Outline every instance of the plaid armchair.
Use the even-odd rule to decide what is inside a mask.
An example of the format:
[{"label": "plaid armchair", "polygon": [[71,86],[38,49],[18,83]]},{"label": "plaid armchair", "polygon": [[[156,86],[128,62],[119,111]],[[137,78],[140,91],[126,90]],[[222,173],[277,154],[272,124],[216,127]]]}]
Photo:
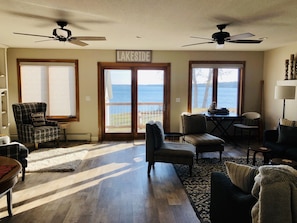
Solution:
[{"label": "plaid armchair", "polygon": [[22,167],[22,181],[26,180],[25,179],[25,169],[27,166],[27,157],[29,152],[27,148],[23,145],[21,143],[15,142],[11,142],[10,144],[10,140],[9,138],[9,142],[3,142],[8,144],[1,144],[0,142],[0,156],[3,156],[15,159],[19,161],[21,163]]},{"label": "plaid armchair", "polygon": [[47,104],[42,102],[34,102],[30,103],[20,103],[12,105],[14,116],[17,128],[18,140],[23,143],[34,143],[36,149],[38,148],[38,144],[41,143],[51,141],[56,141],[57,145],[59,144],[59,133],[60,129],[57,121],[46,120],[45,116],[46,112]]}]

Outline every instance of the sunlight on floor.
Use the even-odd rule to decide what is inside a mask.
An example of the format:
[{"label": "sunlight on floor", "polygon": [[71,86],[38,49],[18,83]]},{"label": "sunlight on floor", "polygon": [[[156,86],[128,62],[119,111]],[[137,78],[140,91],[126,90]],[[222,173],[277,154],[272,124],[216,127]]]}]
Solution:
[{"label": "sunlight on floor", "polygon": [[[107,164],[83,171],[80,171],[76,173],[28,173],[28,175],[37,177],[43,174],[56,174],[57,178],[46,183],[42,183],[36,186],[30,188],[17,190],[13,190],[13,211],[14,215],[21,213],[45,204],[53,201],[73,194],[99,184],[106,179],[111,178],[133,171],[136,167],[132,167],[132,163],[122,162],[124,163],[117,163],[114,162]],[[89,151],[85,159],[91,159],[95,157],[105,155],[133,147],[132,143],[119,144],[113,143],[101,143],[103,144],[90,145],[86,147]],[[0,214],[0,218],[7,216],[7,209],[6,198],[3,197],[0,201],[0,207],[2,211]],[[137,157],[131,162],[140,162],[144,159]],[[25,182],[18,182],[26,184],[26,179]]]}]

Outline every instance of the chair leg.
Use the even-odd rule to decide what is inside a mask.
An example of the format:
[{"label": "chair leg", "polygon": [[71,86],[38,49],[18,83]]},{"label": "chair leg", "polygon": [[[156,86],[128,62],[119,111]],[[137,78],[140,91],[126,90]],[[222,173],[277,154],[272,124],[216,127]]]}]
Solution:
[{"label": "chair leg", "polygon": [[222,160],[222,151],[219,151],[220,155],[219,154],[220,163]]},{"label": "chair leg", "polygon": [[26,180],[25,179],[25,167],[22,167],[22,181]]},{"label": "chair leg", "polygon": [[35,142],[34,145],[36,150],[37,148],[38,150],[38,143]]},{"label": "chair leg", "polygon": [[153,163],[149,162],[148,165],[147,175],[150,176],[151,166],[152,168]]},{"label": "chair leg", "polygon": [[192,176],[192,169],[193,165],[189,165],[189,174],[191,178]]}]

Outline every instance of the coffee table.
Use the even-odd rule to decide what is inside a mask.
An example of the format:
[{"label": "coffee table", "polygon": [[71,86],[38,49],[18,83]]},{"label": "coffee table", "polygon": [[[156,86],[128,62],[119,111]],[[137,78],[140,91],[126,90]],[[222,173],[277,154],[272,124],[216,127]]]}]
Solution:
[{"label": "coffee table", "polygon": [[297,169],[297,162],[293,160],[280,158],[273,158],[270,163],[270,164],[274,165],[278,165],[282,164],[284,165],[288,165],[296,169]]},{"label": "coffee table", "polygon": [[16,160],[11,158],[0,156],[0,168],[1,172],[0,185],[0,197],[4,196],[5,194],[7,197],[7,204],[8,212],[9,216],[12,216],[12,189],[17,182],[18,180],[18,175],[21,171],[21,164]]},{"label": "coffee table", "polygon": [[255,165],[256,159],[256,154],[260,152],[263,154],[264,159],[263,163],[266,164],[268,164],[268,160],[267,155],[270,151],[271,153],[271,149],[264,147],[253,148],[249,147],[247,151],[247,165],[249,162],[249,155],[250,151],[253,151],[254,152],[253,156],[253,160],[252,164]]}]

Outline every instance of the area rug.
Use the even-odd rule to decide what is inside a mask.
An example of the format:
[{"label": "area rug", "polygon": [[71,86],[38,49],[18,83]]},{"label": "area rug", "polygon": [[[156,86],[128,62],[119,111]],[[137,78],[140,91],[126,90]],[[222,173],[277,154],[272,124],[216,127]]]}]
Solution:
[{"label": "area rug", "polygon": [[[246,158],[223,158],[221,163],[218,159],[208,159],[199,159],[198,164],[195,162],[193,169],[192,177],[189,176],[189,170],[187,165],[183,165],[175,164],[174,165],[176,172],[180,179],[184,187],[194,209],[201,223],[211,223],[209,214],[210,206],[210,180],[211,172],[224,172],[226,175],[226,171],[224,163],[226,161],[231,161],[242,164],[246,164]],[[260,165],[260,160],[257,160],[256,165]]]},{"label": "area rug", "polygon": [[28,161],[28,167],[26,168],[26,172],[66,172],[73,171],[77,168],[88,152],[88,150],[84,148],[80,147],[71,147],[67,148],[59,148],[43,149],[39,149],[34,151],[29,154],[27,159]]}]

